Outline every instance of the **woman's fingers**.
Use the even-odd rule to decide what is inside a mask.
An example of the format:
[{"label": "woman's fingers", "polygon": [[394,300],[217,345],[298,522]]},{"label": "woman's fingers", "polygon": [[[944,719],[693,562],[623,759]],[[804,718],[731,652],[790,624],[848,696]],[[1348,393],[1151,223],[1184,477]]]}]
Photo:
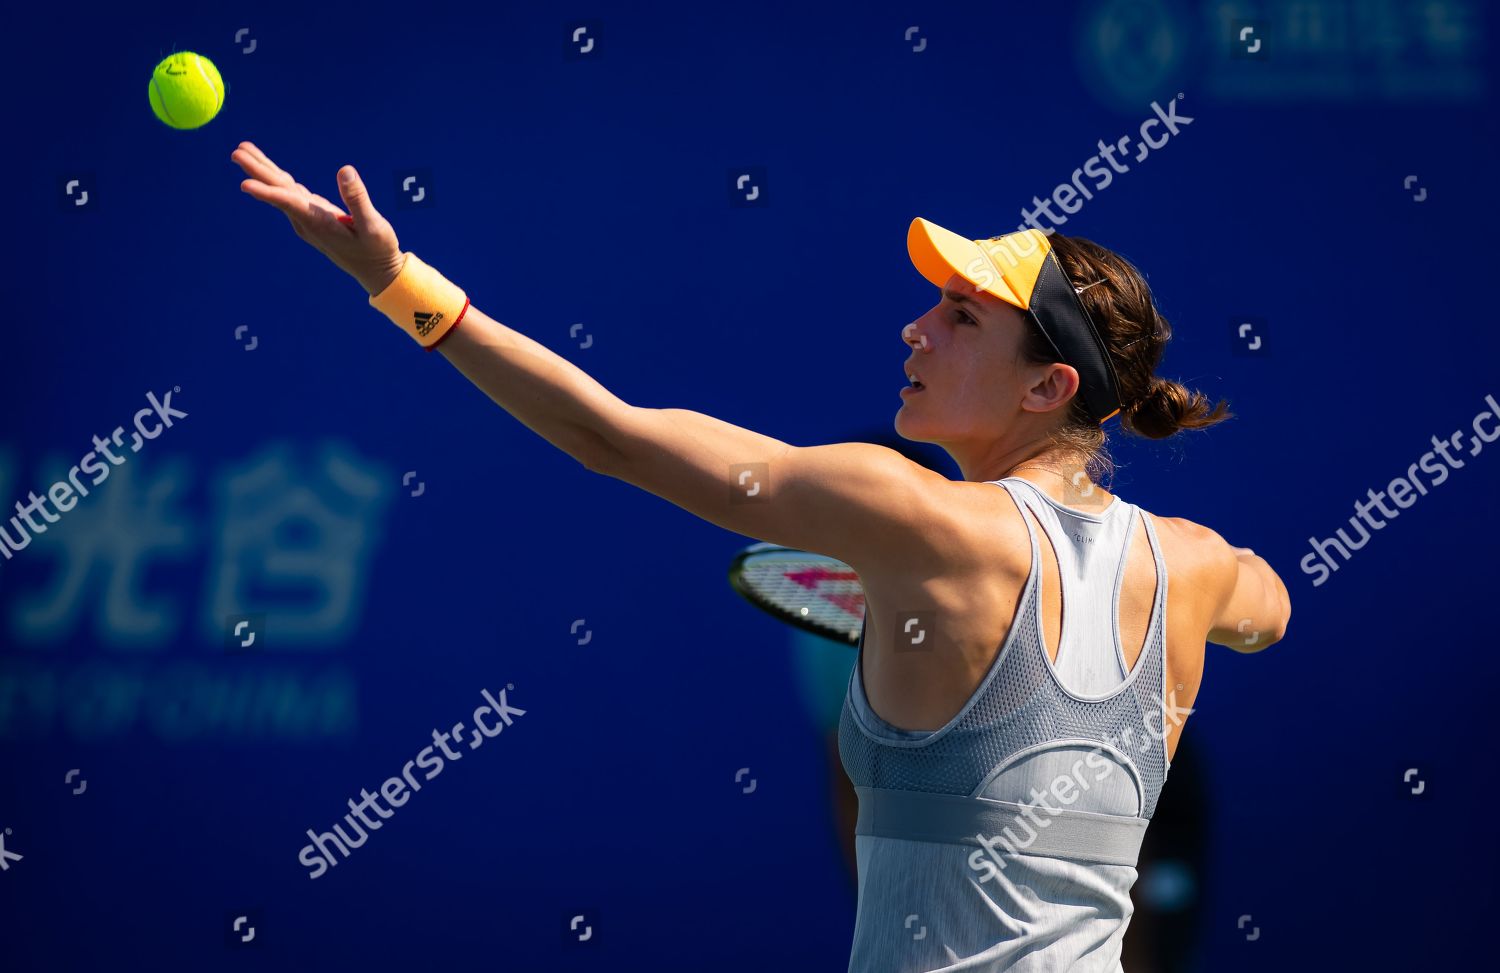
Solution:
[{"label": "woman's fingers", "polygon": [[310,193],[301,183],[288,187],[267,184],[260,180],[248,179],[242,181],[241,188],[253,197],[283,208],[291,208],[300,214],[314,210],[327,212],[334,216],[341,215],[343,211],[321,195]]},{"label": "woman's fingers", "polygon": [[302,216],[310,217],[321,212],[335,218],[345,215],[343,210],[321,195],[312,193],[289,174],[275,166],[253,143],[244,142],[231,156],[252,178],[242,183],[242,188],[257,198]]},{"label": "woman's fingers", "polygon": [[246,160],[239,163],[244,167],[247,163],[260,170],[258,177],[271,184],[288,186],[293,185],[295,181],[290,174],[281,169],[261,150],[251,142],[241,142],[236,152],[245,156]]},{"label": "woman's fingers", "polygon": [[306,200],[302,195],[284,187],[269,185],[257,179],[246,179],[241,182],[241,189],[253,197],[289,212],[300,208]]},{"label": "woman's fingers", "polygon": [[246,140],[239,143],[238,148],[243,150],[255,156],[261,161],[270,165],[270,160],[260,148],[252,142]]},{"label": "woman's fingers", "polygon": [[236,150],[230,158],[240,166],[247,176],[260,180],[268,185],[289,186],[294,183],[289,174],[281,173],[263,163],[253,156],[243,150]]},{"label": "woman's fingers", "polygon": [[340,194],[351,216],[356,227],[366,227],[379,217],[371,201],[367,190],[355,167],[347,164],[339,170],[336,177]]},{"label": "woman's fingers", "polygon": [[337,227],[341,233],[349,232],[343,228],[349,225],[349,218],[336,206],[320,195],[306,192],[305,187],[288,188],[267,185],[257,180],[247,179],[242,182],[241,187],[247,194],[276,207],[285,213],[301,237],[311,243],[310,235],[326,232]]},{"label": "woman's fingers", "polygon": [[287,186],[291,180],[290,174],[284,180],[278,177],[278,172],[256,157],[241,148],[237,148],[230,157],[252,178],[257,178],[270,186]]}]

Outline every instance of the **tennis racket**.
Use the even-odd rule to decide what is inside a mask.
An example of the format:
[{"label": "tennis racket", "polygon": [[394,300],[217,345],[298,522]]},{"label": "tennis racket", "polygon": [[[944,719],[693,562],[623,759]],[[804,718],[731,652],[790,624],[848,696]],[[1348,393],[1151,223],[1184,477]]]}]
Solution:
[{"label": "tennis racket", "polygon": [[759,543],[740,550],[729,567],[729,581],[734,590],[752,604],[782,621],[812,633],[852,647],[858,645],[865,614],[865,599],[862,585],[853,569],[835,558],[768,543]]}]

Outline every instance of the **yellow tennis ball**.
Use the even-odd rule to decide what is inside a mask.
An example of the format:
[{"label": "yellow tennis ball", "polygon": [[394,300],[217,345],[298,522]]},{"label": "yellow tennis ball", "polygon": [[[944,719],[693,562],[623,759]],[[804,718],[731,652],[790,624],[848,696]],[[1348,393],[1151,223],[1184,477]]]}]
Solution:
[{"label": "yellow tennis ball", "polygon": [[225,99],[225,88],[219,71],[209,59],[192,52],[177,52],[162,60],[154,69],[149,87],[149,99],[153,112],[163,123],[175,129],[195,129],[214,119]]}]

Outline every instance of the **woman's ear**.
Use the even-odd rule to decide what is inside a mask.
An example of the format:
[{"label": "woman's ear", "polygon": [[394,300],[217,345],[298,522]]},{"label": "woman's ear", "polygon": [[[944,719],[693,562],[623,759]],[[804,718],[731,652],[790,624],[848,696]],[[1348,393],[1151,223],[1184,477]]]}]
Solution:
[{"label": "woman's ear", "polygon": [[1031,412],[1045,413],[1066,405],[1076,393],[1080,385],[1080,378],[1074,367],[1061,363],[1052,363],[1042,367],[1040,377],[1028,389],[1022,401],[1023,408]]}]

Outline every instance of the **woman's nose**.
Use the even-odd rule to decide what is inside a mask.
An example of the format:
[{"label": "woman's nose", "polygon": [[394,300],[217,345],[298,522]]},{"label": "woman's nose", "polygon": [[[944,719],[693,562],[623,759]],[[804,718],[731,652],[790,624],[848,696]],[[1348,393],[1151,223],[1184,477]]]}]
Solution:
[{"label": "woman's nose", "polygon": [[916,326],[916,322],[912,322],[903,329],[902,336],[903,340],[915,349],[926,351],[929,347],[927,337],[925,333],[919,333]]}]

